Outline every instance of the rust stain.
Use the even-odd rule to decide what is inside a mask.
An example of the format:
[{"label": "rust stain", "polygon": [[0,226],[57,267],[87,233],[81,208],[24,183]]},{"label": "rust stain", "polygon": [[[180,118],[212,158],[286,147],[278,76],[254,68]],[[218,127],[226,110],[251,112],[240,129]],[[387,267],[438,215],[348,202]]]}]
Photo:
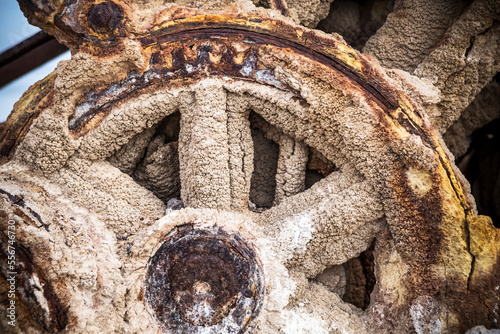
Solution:
[{"label": "rust stain", "polygon": [[[50,332],[60,332],[67,326],[68,322],[67,310],[63,305],[54,290],[51,281],[47,279],[42,269],[34,260],[33,255],[29,249],[18,243],[15,243],[16,255],[16,296],[28,311],[31,317],[46,330]],[[7,257],[8,242],[7,238],[4,234],[0,234],[0,246],[2,250],[0,253],[0,264],[8,264]],[[0,275],[0,279],[7,280],[10,276],[7,269],[2,267]],[[34,292],[41,291],[42,298]],[[42,302],[40,298],[44,299]]]},{"label": "rust stain", "polygon": [[43,222],[39,214],[33,210],[28,206],[27,206],[22,197],[23,196],[14,195],[2,189],[0,189],[0,194],[4,195],[9,199],[12,204],[27,211],[40,225],[44,227],[44,229],[48,232],[50,232],[49,226]]},{"label": "rust stain", "polygon": [[88,23],[94,32],[102,34],[107,34],[116,32],[122,24],[122,21],[124,17],[124,12],[122,8],[115,3],[110,1],[107,1],[96,4],[92,4],[89,10],[88,15]]},{"label": "rust stain", "polygon": [[[393,190],[397,192],[398,203],[399,207],[392,209],[399,213],[391,227],[392,232],[398,249],[407,262],[416,264],[415,270],[422,271],[427,264],[434,263],[438,261],[441,248],[441,241],[443,237],[440,227],[440,223],[443,217],[443,212],[442,208],[443,204],[440,191],[442,187],[439,172],[435,171],[429,175],[431,186],[424,196],[418,196],[410,185],[407,174],[408,166],[402,165],[395,169],[396,175],[393,176]],[[417,274],[416,277],[423,277]],[[421,284],[420,288],[425,288]]]},{"label": "rust stain", "polygon": [[[460,332],[464,332],[473,327],[479,325],[483,325],[489,328],[495,328],[500,320],[499,306],[500,296],[500,229],[495,228],[490,218],[486,216],[477,216],[467,220],[469,236],[469,243],[470,251],[473,256],[473,261],[467,288],[467,303],[462,303],[458,300],[452,299],[448,302],[448,306],[459,314],[463,320],[459,329]],[[484,305],[487,307],[476,307],[479,305]]]},{"label": "rust stain", "polygon": [[146,303],[153,311],[164,332],[173,333],[186,333],[195,332],[198,326],[205,327],[214,326],[220,330],[231,328],[233,333],[243,333],[249,320],[257,316],[262,302],[264,284],[259,262],[251,246],[238,233],[215,226],[210,228],[200,228],[193,224],[178,226],[162,239],[162,244],[157,251],[150,259],[146,271],[144,296]]},{"label": "rust stain", "polygon": [[467,218],[470,218],[474,216],[471,203],[470,205],[467,200],[464,193],[463,186],[457,177],[453,168],[453,163],[440,144],[438,136],[435,130],[428,124],[423,124],[423,116],[416,107],[411,104],[402,94],[400,100],[400,110],[405,119],[404,128],[410,132],[419,135],[427,146],[433,150],[438,158],[440,163],[446,172],[447,176],[456,195],[460,201]]},{"label": "rust stain", "polygon": [[276,9],[280,11],[282,15],[287,16],[289,16],[289,10],[286,3],[282,0],[271,0],[270,3],[271,8]]},{"label": "rust stain", "polygon": [[[105,57],[112,53],[120,52],[123,46],[115,40],[118,35],[138,40],[147,54],[151,53],[150,69],[143,73],[130,73],[128,79],[134,79],[138,83],[131,83],[126,79],[96,93],[103,98],[95,97],[96,92],[90,92],[76,108],[83,111],[72,116],[69,121],[70,132],[76,137],[84,135],[101,122],[109,112],[111,104],[131,97],[133,90],[141,90],[162,80],[172,81],[178,78],[197,80],[206,75],[228,75],[259,82],[276,86],[277,82],[273,76],[272,69],[258,68],[258,51],[270,46],[286,50],[329,68],[346,79],[347,88],[355,89],[365,96],[367,103],[371,105],[374,113],[381,113],[380,120],[385,119],[386,130],[397,138],[403,138],[408,134],[416,134],[433,150],[447,173],[454,190],[468,216],[472,215],[471,205],[467,202],[461,185],[453,170],[452,164],[440,144],[435,131],[424,123],[422,115],[401,92],[390,86],[382,73],[372,67],[370,62],[350,47],[334,39],[320,35],[309,29],[290,25],[283,21],[246,14],[200,15],[196,11],[174,7],[167,13],[162,13],[170,20],[160,21],[152,27],[147,35],[137,37],[121,29],[127,10],[110,1],[101,1],[97,3],[82,5],[74,10],[86,11],[91,32],[84,25],[77,29],[77,23],[72,23],[74,31],[83,34],[79,43],[81,51]],[[0,151],[4,157],[10,154],[15,144],[23,137],[11,134],[10,141],[0,137]],[[121,86],[126,88],[111,100],[105,96],[112,87]],[[17,128],[26,128],[30,121],[20,119]],[[244,45],[247,51],[239,52],[234,49],[235,44]],[[222,53],[212,46],[223,43]],[[2,131],[3,136],[12,127],[7,124]],[[69,10],[70,6],[62,6],[58,11]],[[280,89],[290,90],[290,87],[281,86]]]}]

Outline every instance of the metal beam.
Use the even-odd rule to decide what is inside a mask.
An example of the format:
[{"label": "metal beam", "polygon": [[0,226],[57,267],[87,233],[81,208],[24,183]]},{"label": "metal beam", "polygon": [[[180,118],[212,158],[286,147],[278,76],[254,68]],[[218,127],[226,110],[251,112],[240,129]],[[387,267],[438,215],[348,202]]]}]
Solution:
[{"label": "metal beam", "polygon": [[68,50],[68,48],[60,43],[53,37],[48,35],[43,32],[38,32],[38,33],[23,41],[11,48],[0,54],[0,88],[30,71]]}]

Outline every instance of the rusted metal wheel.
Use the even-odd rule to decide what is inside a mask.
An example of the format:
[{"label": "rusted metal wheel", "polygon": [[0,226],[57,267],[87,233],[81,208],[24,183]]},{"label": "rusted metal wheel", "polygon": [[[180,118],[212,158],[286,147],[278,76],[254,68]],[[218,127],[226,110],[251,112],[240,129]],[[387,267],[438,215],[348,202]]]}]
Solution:
[{"label": "rusted metal wheel", "polygon": [[[298,26],[277,11],[260,9],[242,0],[221,9],[208,2],[199,9],[163,4],[149,5],[115,1],[73,2],[58,5],[21,3],[30,18],[72,48],[72,60],[61,63],[56,72],[34,86],[24,95],[2,130],[0,148],[3,155],[0,168],[2,229],[10,220],[17,226],[16,243],[18,254],[18,331],[213,333],[357,333],[460,332],[477,325],[489,325],[497,322],[499,233],[485,217],[477,217],[468,185],[456,168],[418,100],[404,92],[424,83],[384,69],[373,59],[348,47],[340,37]],[[348,262],[368,250],[374,260],[360,267],[361,272],[373,265],[370,290],[362,287],[361,298],[370,298],[361,309],[341,298],[345,293],[346,267],[355,270]]]}]

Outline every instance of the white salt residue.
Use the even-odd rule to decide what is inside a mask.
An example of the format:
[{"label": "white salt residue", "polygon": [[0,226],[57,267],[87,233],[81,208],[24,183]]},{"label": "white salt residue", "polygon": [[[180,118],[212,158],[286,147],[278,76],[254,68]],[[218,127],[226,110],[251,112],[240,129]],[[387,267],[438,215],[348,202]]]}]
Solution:
[{"label": "white salt residue", "polygon": [[280,315],[283,320],[285,325],[280,330],[281,333],[290,334],[329,334],[328,327],[325,321],[318,316],[296,310],[283,310]]},{"label": "white salt residue", "polygon": [[[493,312],[495,316],[494,320],[493,320],[496,326],[498,323],[498,319],[500,318],[500,314],[499,303],[497,302],[494,307]],[[498,286],[495,289],[497,292],[499,287]]]},{"label": "white salt residue", "polygon": [[88,112],[92,106],[93,105],[89,102],[85,102],[75,107],[74,113],[73,114],[70,119],[70,126],[71,126],[73,122]]},{"label": "white salt residue", "polygon": [[196,334],[212,334],[216,333],[214,329],[217,326],[203,327],[199,326],[201,327],[197,327],[197,331]]},{"label": "white salt residue", "polygon": [[275,78],[274,74],[274,71],[272,70],[257,70],[256,73],[256,77],[258,81],[272,85],[276,87],[281,87],[285,85],[280,81]]},{"label": "white salt residue", "polygon": [[256,59],[255,55],[252,52],[248,57],[248,58],[244,60],[244,65],[240,71],[240,72],[243,76],[247,76],[254,70],[254,66]]},{"label": "white salt residue", "polygon": [[161,77],[158,73],[151,71],[147,72],[146,71],[144,78],[145,76],[145,81],[148,82],[155,79],[160,79]]},{"label": "white salt residue", "polygon": [[199,325],[203,323],[203,322],[212,317],[213,310],[210,304],[207,300],[203,300],[195,303],[191,309],[187,310],[186,315],[188,318],[192,320],[194,324]]},{"label": "white salt residue", "polygon": [[267,306],[268,309],[281,312],[281,310],[289,304],[290,297],[296,288],[296,283],[288,277],[277,276],[279,277],[274,277],[272,281],[268,282],[269,284]]},{"label": "white salt residue", "polygon": [[438,334],[442,332],[442,323],[438,317],[434,322],[434,320],[437,316],[438,309],[436,303],[432,297],[428,296],[421,296],[414,302],[410,308],[410,315],[412,319],[415,330],[417,334],[429,333],[432,334]]},{"label": "white salt residue", "polygon": [[478,63],[479,61],[479,59],[475,56],[475,52],[471,51],[471,53],[470,51],[467,57],[466,60],[468,63]]},{"label": "white salt residue", "polygon": [[45,321],[48,323],[50,319],[50,312],[47,299],[45,297],[43,293],[43,288],[37,276],[33,274],[33,277],[29,280],[30,284],[34,287],[33,291],[36,299],[38,303],[44,311],[44,313]]},{"label": "white salt residue", "polygon": [[[221,323],[214,325],[205,327],[201,326],[196,326],[196,334],[223,334],[240,333],[241,328],[236,322],[235,318],[233,315],[236,309],[232,309],[229,313],[222,321]],[[243,307],[251,310],[253,302],[251,299],[246,298],[241,301]],[[238,300],[241,300],[242,297],[241,292],[238,296]],[[246,324],[245,320],[242,326],[244,327]],[[251,313],[248,315],[251,316]]]},{"label": "white salt residue", "polygon": [[[112,84],[108,90],[106,95],[110,95],[110,97],[105,100],[109,100],[112,97],[118,96],[119,95],[125,91],[126,91],[127,87],[118,83],[119,84]],[[136,81],[135,78],[131,80],[128,82],[132,83]]]},{"label": "white salt residue", "polygon": [[430,334],[438,334],[442,333],[441,327],[442,329],[442,323],[440,319],[437,319],[434,325],[431,329],[431,330]]},{"label": "white salt residue", "polygon": [[241,74],[245,76],[247,76],[251,73],[253,69],[251,64],[248,63],[243,66],[243,67],[240,71]]},{"label": "white salt residue", "polygon": [[424,332],[424,323],[423,325],[424,320],[423,311],[424,311],[423,306],[419,303],[414,303],[410,308],[410,313],[416,333],[419,334],[423,334]]},{"label": "white salt residue", "polygon": [[310,212],[303,212],[286,219],[280,231],[278,240],[280,240],[284,247],[282,248],[289,250],[291,253],[284,256],[290,259],[295,254],[304,254],[307,249],[307,244],[312,238],[313,232],[315,231]]}]

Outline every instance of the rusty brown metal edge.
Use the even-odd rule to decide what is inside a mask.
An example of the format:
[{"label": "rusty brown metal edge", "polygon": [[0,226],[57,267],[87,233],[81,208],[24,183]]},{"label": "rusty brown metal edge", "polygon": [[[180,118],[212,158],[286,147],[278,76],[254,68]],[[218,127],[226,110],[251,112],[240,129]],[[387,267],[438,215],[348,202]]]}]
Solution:
[{"label": "rusty brown metal edge", "polygon": [[[358,73],[333,55],[329,50],[335,49],[340,43],[331,38],[319,35],[313,30],[297,26],[293,26],[286,22],[278,19],[262,18],[249,14],[225,15],[193,15],[192,11],[182,12],[183,7],[178,7],[181,11],[180,17],[176,17],[166,27],[158,26],[152,26],[150,34],[142,36],[127,35],[124,31],[117,36],[97,33],[88,27],[86,22],[80,23],[81,27],[68,27],[69,31],[65,31],[65,35],[70,35],[79,40],[78,44],[81,50],[100,56],[112,53],[120,52],[121,39],[125,37],[138,40],[144,45],[148,43],[157,41],[161,43],[165,42],[174,35],[181,33],[177,39],[182,38],[182,34],[191,34],[190,30],[207,29],[228,29],[229,34],[232,30],[247,33],[261,33],[258,37],[264,43],[274,44],[278,41],[298,50],[303,54],[312,57],[326,56],[320,62],[331,61],[336,62],[334,66],[362,86],[371,93],[388,108],[397,108],[397,101],[392,98],[394,91],[386,91],[389,87],[383,87],[370,76],[374,73],[370,69]],[[351,48],[347,48],[354,58],[364,66],[370,67],[369,63],[364,61],[357,52]],[[59,9],[51,14],[56,18],[63,12],[66,5],[62,5]],[[274,6],[280,8],[285,6],[281,0],[273,0]],[[87,31],[85,35],[72,30],[82,28]],[[33,4],[28,10],[38,13]]]},{"label": "rusty brown metal edge", "polygon": [[[412,110],[408,110],[402,107],[400,110],[404,117],[398,117],[398,123],[402,125],[411,133],[418,135],[427,146],[433,150],[436,154],[440,163],[443,167],[450,181],[451,185],[460,201],[467,217],[473,216],[472,204],[468,202],[463,190],[464,186],[461,181],[456,175],[452,165],[451,159],[442,148],[436,132],[425,124],[422,126],[415,122],[410,115],[410,113],[417,113],[418,109],[414,107]],[[421,118],[421,116],[417,114]]]},{"label": "rusty brown metal edge", "polygon": [[[383,92],[389,87],[378,87],[377,82],[370,82],[370,70],[362,73],[355,73],[350,68],[328,53],[328,49],[335,48],[338,43],[329,38],[321,37],[313,31],[306,28],[295,27],[283,21],[269,18],[258,18],[251,15],[239,14],[237,15],[199,15],[192,17],[175,19],[175,24],[165,27],[153,27],[150,35],[135,37],[142,42],[153,39],[161,38],[165,39],[170,35],[184,31],[184,34],[190,34],[190,30],[205,29],[210,28],[236,30],[248,33],[253,32],[263,34],[257,38],[269,43],[280,41],[310,57],[323,55],[336,63],[335,67],[351,78],[355,80],[387,107],[396,108],[398,103],[392,99],[391,92]],[[109,39],[106,34],[94,36],[89,32],[85,35],[73,32],[74,38],[79,37],[80,45],[90,43],[96,46],[93,51],[99,53],[99,48],[104,48],[107,53],[117,51],[120,39],[115,40],[116,35]],[[30,0],[25,0],[28,12],[37,13],[41,11]],[[51,14],[55,17],[63,12],[66,5],[62,5],[59,9]],[[356,60],[364,61],[358,55]],[[282,0],[272,0],[280,4]],[[316,56],[309,50],[315,50]],[[349,48],[353,54],[357,52]],[[370,66],[365,61],[364,66]],[[284,7],[276,3],[277,7]],[[322,63],[327,59],[321,59]],[[130,38],[135,39],[130,34]]]},{"label": "rusty brown metal edge", "polygon": [[[384,83],[380,75],[373,67],[359,52],[327,35],[323,36],[317,32],[303,27],[295,26],[280,20],[265,18],[257,18],[241,14],[236,16],[224,15],[201,15],[196,17],[176,20],[176,24],[163,27],[153,28],[149,35],[138,37],[144,48],[156,44],[160,45],[168,42],[197,35],[210,34],[222,33],[229,34],[245,34],[261,43],[290,48],[307,57],[333,67],[355,81],[371,94],[387,108],[392,109],[397,109],[399,100],[392,95],[398,95],[396,91]],[[360,69],[356,69],[337,56],[335,51],[340,46],[352,54],[348,56],[353,57],[352,62],[360,65]],[[342,54],[345,50],[341,50],[338,54]]]},{"label": "rusty brown metal edge", "polygon": [[14,152],[15,148],[22,140],[28,131],[30,126],[42,111],[42,107],[39,103],[48,95],[49,104],[53,93],[53,88],[56,76],[55,71],[33,85],[28,91],[24,93],[20,100],[14,105],[14,109],[0,128],[0,165],[9,160]]},{"label": "rusty brown metal edge", "polygon": [[285,16],[289,16],[289,10],[287,4],[282,0],[271,0],[270,2],[269,0],[270,7],[273,9],[275,9],[281,12],[281,14]]},{"label": "rusty brown metal edge", "polygon": [[51,5],[50,7],[51,1],[43,0],[38,2],[42,6],[38,6],[33,0],[20,0],[18,1],[21,7],[23,7],[23,6],[28,10],[42,16],[48,16],[52,13],[54,8],[53,9]]},{"label": "rusty brown metal edge", "polygon": [[[63,305],[55,292],[50,280],[48,280],[40,267],[33,260],[33,255],[29,249],[18,243],[15,244],[18,271],[16,277],[17,290],[25,292],[16,294],[29,312],[29,316],[33,318],[34,314],[30,300],[37,300],[33,294],[33,290],[29,290],[29,281],[33,275],[36,275],[44,289],[44,298],[46,299],[49,312],[49,317],[48,321],[38,321],[34,319],[38,324],[42,324],[43,328],[50,332],[59,332],[67,326],[68,322],[67,310]],[[3,241],[7,237],[0,237],[0,244],[3,249],[7,250],[7,241]],[[0,252],[0,261],[7,263],[7,257],[4,252]],[[0,273],[0,279],[6,279],[2,271]]]},{"label": "rusty brown metal edge", "polygon": [[173,41],[186,40],[193,38],[213,38],[213,36],[223,36],[234,37],[240,35],[246,39],[251,39],[253,42],[264,45],[268,44],[274,46],[282,48],[290,48],[295,50],[300,54],[312,60],[332,68],[344,74],[345,76],[354,81],[370,94],[386,108],[391,109],[397,108],[397,106],[379,91],[382,90],[376,86],[371,84],[359,75],[352,71],[347,66],[337,59],[309,49],[300,44],[276,37],[272,35],[238,29],[224,28],[205,28],[203,29],[188,30],[178,34],[165,36],[158,38],[158,43],[162,44]]},{"label": "rusty brown metal edge", "polygon": [[13,205],[14,205],[24,209],[28,211],[30,215],[40,223],[44,228],[47,232],[50,232],[48,225],[43,222],[39,214],[26,205],[26,204],[22,198],[18,196],[12,194],[2,189],[0,189],[0,194],[6,195]]},{"label": "rusty brown metal edge", "polygon": [[[374,69],[366,59],[356,51],[330,37],[319,36],[316,32],[305,28],[293,26],[283,21],[266,18],[258,18],[242,14],[234,16],[226,15],[201,15],[185,18],[180,18],[174,22],[168,22],[165,27],[160,26],[154,27],[149,35],[138,37],[144,48],[159,47],[169,42],[198,36],[202,38],[212,35],[240,35],[247,36],[256,42],[290,48],[314,61],[322,63],[343,74],[371,95],[373,99],[386,114],[392,116],[397,108],[401,110],[412,120],[408,113],[414,113],[418,119],[422,117],[417,109],[407,110],[400,105],[401,93],[388,85],[380,72]],[[470,212],[470,207],[461,191],[461,186],[454,175],[449,158],[439,149],[439,145],[432,130],[422,128],[412,122],[402,126],[409,132],[418,132],[423,139],[438,155],[447,172],[466,211]],[[348,54],[346,59],[339,59],[335,54],[335,49],[340,46],[344,48],[340,53]],[[353,64],[361,65],[354,69]]]},{"label": "rusty brown metal edge", "polygon": [[[37,321],[37,323],[41,323],[45,330],[52,332],[58,332],[64,329],[68,322],[67,309],[62,303],[55,291],[52,282],[46,278],[43,270],[34,260],[34,256],[30,249],[17,242],[15,244],[17,265],[16,278],[18,289],[24,290],[24,293],[16,294],[27,308],[30,307],[30,300],[36,300],[30,287],[29,281],[33,274],[37,276],[43,288],[43,293],[46,300],[49,311],[49,317],[48,321]],[[14,212],[26,222],[34,226],[38,226],[32,221],[35,220],[41,224],[47,232],[50,232],[48,225],[43,222],[39,214],[29,207],[21,197],[12,194],[0,188],[0,195],[6,196],[11,205],[16,208]],[[0,262],[7,264],[7,257],[6,253],[8,240],[6,235],[0,235],[0,243],[2,251],[0,254]],[[0,279],[5,278],[3,272],[0,272]],[[29,313],[31,317],[35,314]]]}]

